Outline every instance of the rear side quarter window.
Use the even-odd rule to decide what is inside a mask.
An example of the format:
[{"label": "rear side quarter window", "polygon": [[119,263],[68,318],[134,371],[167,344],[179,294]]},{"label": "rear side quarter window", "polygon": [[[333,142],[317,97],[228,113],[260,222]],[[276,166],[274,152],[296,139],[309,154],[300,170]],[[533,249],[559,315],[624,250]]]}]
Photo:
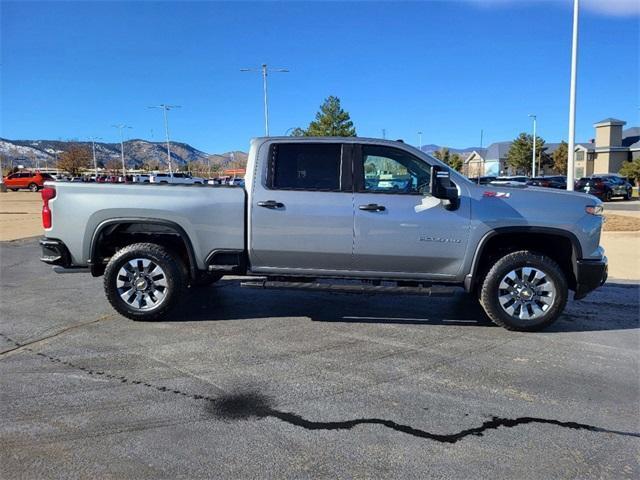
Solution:
[{"label": "rear side quarter window", "polygon": [[279,143],[271,146],[267,184],[268,188],[276,190],[329,191],[340,191],[342,182],[342,145],[338,143]]}]

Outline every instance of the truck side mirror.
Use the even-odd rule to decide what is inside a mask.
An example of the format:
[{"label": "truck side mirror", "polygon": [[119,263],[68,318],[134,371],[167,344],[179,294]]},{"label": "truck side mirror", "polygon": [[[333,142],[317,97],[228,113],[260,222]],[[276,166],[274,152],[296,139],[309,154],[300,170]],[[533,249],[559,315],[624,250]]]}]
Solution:
[{"label": "truck side mirror", "polygon": [[459,206],[459,201],[458,188],[450,181],[450,171],[447,169],[438,165],[433,165],[431,168],[430,190],[433,197],[449,201],[445,205],[448,210],[456,210]]}]

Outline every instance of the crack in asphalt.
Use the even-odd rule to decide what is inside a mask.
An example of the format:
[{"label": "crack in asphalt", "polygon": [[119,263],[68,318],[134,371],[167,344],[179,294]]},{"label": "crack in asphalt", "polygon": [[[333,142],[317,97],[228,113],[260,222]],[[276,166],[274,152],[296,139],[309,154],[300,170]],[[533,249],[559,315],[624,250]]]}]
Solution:
[{"label": "crack in asphalt", "polygon": [[72,330],[96,323],[106,319],[115,315],[116,314],[108,314],[91,321],[73,325],[65,328],[53,334],[23,344],[16,341],[1,332],[0,337],[6,338],[5,339],[16,346],[0,352],[0,357],[10,353],[22,350],[34,345],[59,336]]},{"label": "crack in asphalt", "polygon": [[295,426],[314,431],[319,430],[350,430],[359,425],[380,425],[401,433],[446,444],[454,444],[470,436],[483,436],[485,432],[503,427],[510,428],[528,424],[546,424],[576,430],[613,434],[622,436],[640,438],[640,433],[614,430],[577,422],[526,416],[514,418],[493,416],[479,426],[462,430],[452,434],[438,434],[386,419],[374,418],[359,418],[351,420],[325,422],[309,420],[298,414],[284,411],[274,408],[272,398],[254,390],[224,394],[218,397],[189,393],[169,387],[154,384],[140,380],[133,380],[121,375],[116,375],[82,366],[42,352],[36,352],[29,346],[40,341],[22,344],[1,332],[0,336],[16,347],[10,351],[18,349],[29,352],[53,362],[78,370],[90,375],[146,387],[162,392],[170,393],[197,400],[203,400],[208,402],[206,406],[207,412],[221,420],[230,421],[271,418],[275,418]]}]

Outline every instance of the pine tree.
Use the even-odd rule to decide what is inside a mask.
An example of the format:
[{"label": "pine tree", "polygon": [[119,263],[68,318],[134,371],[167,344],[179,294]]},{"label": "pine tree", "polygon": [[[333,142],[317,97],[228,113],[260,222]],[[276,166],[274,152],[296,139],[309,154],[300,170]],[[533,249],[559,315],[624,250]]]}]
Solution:
[{"label": "pine tree", "polygon": [[463,165],[463,161],[461,156],[457,153],[450,154],[450,158],[447,164],[453,169],[460,172]]},{"label": "pine tree", "polygon": [[330,95],[323,103],[316,115],[315,120],[311,122],[305,131],[299,128],[293,129],[292,136],[336,136],[349,137],[356,136],[356,131],[350,118],[350,114],[342,109],[339,98]]},{"label": "pine tree", "polygon": [[[523,171],[528,175],[531,174],[531,169],[533,150],[533,136],[522,132],[512,143],[508,153],[507,164],[518,172]],[[545,142],[541,137],[537,136],[536,141],[536,157],[538,158],[543,155],[545,148]]]}]

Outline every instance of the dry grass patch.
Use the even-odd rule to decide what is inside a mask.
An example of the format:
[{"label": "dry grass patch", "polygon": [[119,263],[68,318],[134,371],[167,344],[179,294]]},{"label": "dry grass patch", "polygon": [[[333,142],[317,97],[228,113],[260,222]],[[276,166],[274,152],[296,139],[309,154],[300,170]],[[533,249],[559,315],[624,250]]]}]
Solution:
[{"label": "dry grass patch", "polygon": [[603,230],[606,231],[640,231],[640,218],[636,217],[627,216],[610,214],[605,214],[606,221]]}]

